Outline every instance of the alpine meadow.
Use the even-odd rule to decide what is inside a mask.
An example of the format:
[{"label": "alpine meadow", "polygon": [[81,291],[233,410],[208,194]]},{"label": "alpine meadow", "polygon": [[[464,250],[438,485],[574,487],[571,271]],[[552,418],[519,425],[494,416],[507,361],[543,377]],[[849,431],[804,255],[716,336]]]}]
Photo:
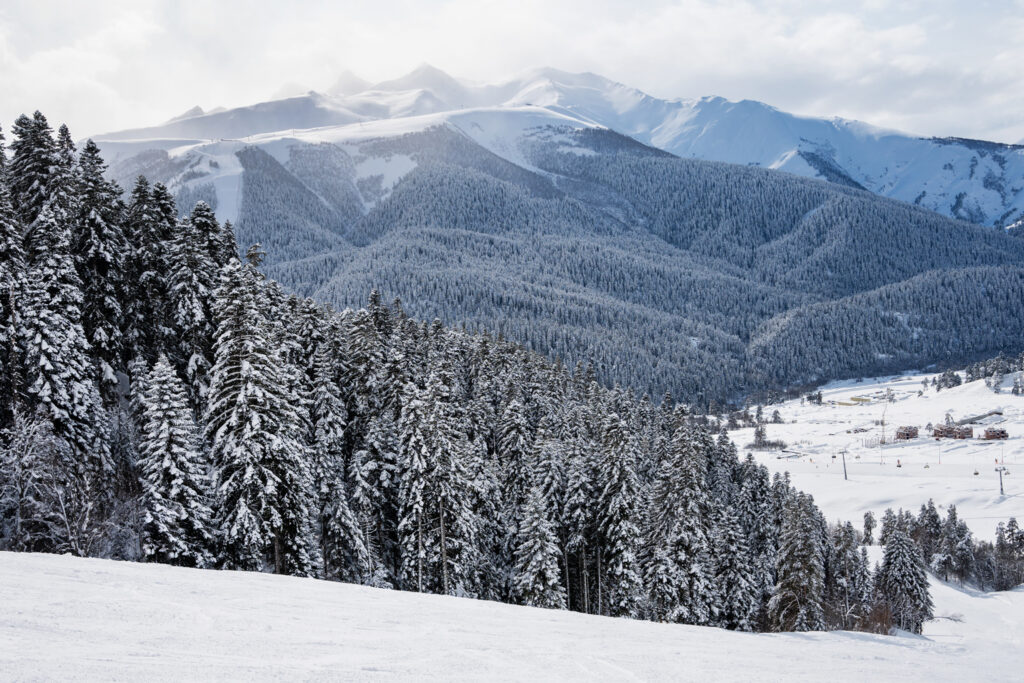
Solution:
[{"label": "alpine meadow", "polygon": [[[958,64],[937,47],[949,35],[937,9],[913,17],[884,3],[781,10],[772,2],[658,1],[642,11],[575,3],[491,7],[502,27],[459,0],[424,8],[320,7],[199,8],[154,0],[131,9],[101,2],[90,14],[53,2],[0,10],[0,153],[0,605],[0,679],[373,680],[1013,680],[1021,666],[1024,498],[1011,474],[1024,452],[1024,143],[1020,115],[997,115],[970,80],[983,69],[993,91],[1024,86],[1001,66],[1018,58],[968,16],[960,17],[971,59]],[[427,56],[478,76],[518,66],[516,77],[464,80],[425,63],[399,77],[366,81],[340,66],[347,61],[376,76]],[[553,40],[550,29],[569,8],[582,18],[570,41]],[[674,89],[718,82],[728,97],[677,98]],[[158,125],[145,125],[153,110],[188,106],[195,92],[204,102]],[[525,67],[529,51],[578,70]],[[654,95],[586,69],[606,69],[654,88]],[[387,28],[394,49],[355,48]],[[64,73],[38,77],[40,65],[74,56]],[[827,108],[878,117],[882,126],[829,115]],[[895,121],[918,121],[928,136],[894,131]],[[253,95],[284,76],[293,80],[269,98]],[[96,29],[95,41],[69,37],[72,25]],[[802,113],[745,99],[744,88]],[[988,7],[986,26],[1017,20]],[[716,35],[748,39],[734,54]],[[432,26],[433,43],[406,28]],[[459,45],[481,62],[448,54]]]}]

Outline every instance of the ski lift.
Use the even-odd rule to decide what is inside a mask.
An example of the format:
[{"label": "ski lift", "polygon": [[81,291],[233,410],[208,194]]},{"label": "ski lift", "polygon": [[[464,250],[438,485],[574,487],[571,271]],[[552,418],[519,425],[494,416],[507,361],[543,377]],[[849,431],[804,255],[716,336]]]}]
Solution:
[{"label": "ski lift", "polygon": [[979,472],[976,468],[974,471],[974,475],[977,476],[979,475]]},{"label": "ski lift", "polygon": [[925,463],[924,466],[925,469],[929,469],[930,468],[930,464],[929,463]]},{"label": "ski lift", "polygon": [[897,462],[897,468],[901,468],[902,466],[900,459],[898,459]]}]

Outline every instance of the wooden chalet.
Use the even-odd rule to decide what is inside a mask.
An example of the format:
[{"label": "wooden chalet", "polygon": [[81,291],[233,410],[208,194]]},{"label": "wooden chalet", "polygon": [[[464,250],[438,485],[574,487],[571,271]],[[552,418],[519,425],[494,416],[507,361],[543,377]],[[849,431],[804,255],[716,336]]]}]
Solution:
[{"label": "wooden chalet", "polygon": [[983,436],[983,439],[988,440],[995,440],[1008,439],[1008,433],[1004,428],[994,427],[990,427],[985,429]]},{"label": "wooden chalet", "polygon": [[909,440],[918,438],[919,430],[917,426],[900,426],[897,430],[895,436],[895,440]]}]

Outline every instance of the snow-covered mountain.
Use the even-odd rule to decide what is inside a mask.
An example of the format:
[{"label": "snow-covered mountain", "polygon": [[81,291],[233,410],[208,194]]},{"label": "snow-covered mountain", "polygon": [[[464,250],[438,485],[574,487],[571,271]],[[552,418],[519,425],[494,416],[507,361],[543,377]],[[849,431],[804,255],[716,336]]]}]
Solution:
[{"label": "snow-covered mountain", "polygon": [[325,93],[314,92],[233,109],[205,113],[198,108],[158,126],[95,136],[109,155],[140,151],[148,146],[166,149],[182,146],[169,140],[213,141],[242,139],[255,135],[357,124],[484,108],[505,110],[512,116],[540,108],[580,126],[595,125],[611,129],[679,156],[766,167],[865,189],[975,223],[1004,227],[1024,218],[1024,146],[954,138],[922,138],[840,118],[825,119],[797,116],[756,101],[733,102],[719,97],[664,100],[594,74],[573,74],[551,69],[538,69],[501,84],[477,84],[456,79],[426,64],[400,78],[371,85],[348,71]]}]

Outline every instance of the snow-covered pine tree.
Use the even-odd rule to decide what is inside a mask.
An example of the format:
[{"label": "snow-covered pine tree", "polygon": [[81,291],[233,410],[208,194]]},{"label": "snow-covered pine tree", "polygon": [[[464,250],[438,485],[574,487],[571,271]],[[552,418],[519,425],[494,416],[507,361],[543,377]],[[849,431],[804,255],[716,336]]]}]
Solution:
[{"label": "snow-covered pine tree", "polygon": [[774,593],[769,603],[769,612],[773,628],[777,631],[802,631],[821,630],[825,627],[823,606],[824,594],[824,570],[815,509],[809,496],[794,491],[785,504],[777,565],[777,582]]},{"label": "snow-covered pine tree", "polygon": [[942,534],[942,521],[938,513],[933,500],[929,499],[927,505],[922,505],[916,522],[913,537],[916,543],[920,546],[925,560],[926,566],[930,566],[933,555],[941,548]]},{"label": "snow-covered pine tree", "polygon": [[120,190],[104,178],[106,167],[94,142],[88,139],[79,156],[79,198],[73,238],[73,251],[79,276],[83,284],[83,326],[97,366],[101,394],[106,405],[114,405],[118,400],[118,372],[124,371],[122,335],[124,324],[121,301],[125,299],[122,278],[126,246],[118,206]]},{"label": "snow-covered pine tree", "polygon": [[25,115],[19,116],[12,127],[11,157],[8,171],[14,206],[24,226],[30,226],[37,218],[47,200],[50,183],[50,176],[55,165],[55,146],[52,129],[42,112],[36,111],[32,119]]},{"label": "snow-covered pine tree", "polygon": [[707,487],[707,451],[714,446],[707,431],[700,427],[692,429],[681,427],[676,429],[671,442],[671,452],[679,483],[679,509],[675,515],[676,525],[667,538],[679,568],[681,580],[679,598],[670,615],[670,620],[682,623],[706,624],[715,619],[715,604],[714,585],[710,576],[712,569],[711,555],[710,522],[713,517],[713,510]]},{"label": "snow-covered pine tree", "polygon": [[876,526],[876,520],[874,514],[870,511],[866,511],[863,518],[864,538],[864,545],[872,545],[874,541],[873,536],[873,532]]},{"label": "snow-covered pine tree", "polygon": [[740,468],[742,482],[737,498],[736,510],[747,537],[750,550],[754,581],[759,593],[758,613],[755,622],[755,629],[762,630],[767,629],[767,605],[775,586],[775,569],[777,557],[778,537],[775,524],[770,486],[770,478],[766,469],[755,462],[749,453]]},{"label": "snow-covered pine tree", "polygon": [[229,225],[227,229],[219,224],[211,207],[204,201],[198,201],[189,215],[189,222],[195,232],[196,238],[206,254],[216,267],[220,268],[239,256],[233,233]]},{"label": "snow-covered pine tree", "polygon": [[127,359],[140,358],[151,364],[160,353],[167,352],[171,335],[169,326],[167,257],[169,244],[164,239],[165,228],[160,210],[154,200],[153,190],[145,176],[139,176],[132,190],[129,204],[124,217],[124,233],[127,253],[124,262],[124,340]]},{"label": "snow-covered pine tree", "polygon": [[397,427],[389,415],[375,415],[368,423],[362,449],[355,453],[350,464],[351,502],[361,528],[371,563],[371,584],[380,587],[394,587],[400,574],[401,555],[398,538],[398,521],[399,451]]},{"label": "snow-covered pine tree", "polygon": [[640,612],[643,588],[638,557],[640,546],[640,531],[635,521],[638,504],[639,486],[635,472],[636,453],[625,422],[616,413],[609,413],[603,424],[598,478],[604,484],[598,501],[600,538],[598,549],[598,613],[614,616],[638,617]]},{"label": "snow-covered pine tree", "polygon": [[924,621],[932,617],[933,604],[930,596],[924,562],[919,549],[902,529],[896,528],[889,536],[882,565],[876,577],[876,583],[891,611],[895,625],[899,628],[920,634]]},{"label": "snow-covered pine tree", "polygon": [[112,471],[106,424],[88,354],[89,345],[81,325],[82,297],[79,278],[74,268],[66,228],[57,222],[49,205],[45,205],[36,221],[36,234],[43,249],[28,273],[20,307],[19,335],[23,366],[21,376],[24,382],[21,393],[28,411],[41,413],[50,422],[54,436],[66,446],[79,474],[87,479],[86,488],[99,502],[106,475]]},{"label": "snow-covered pine tree", "polygon": [[503,489],[506,513],[508,513],[507,528],[509,543],[509,553],[513,550],[518,527],[518,515],[525,502],[525,498],[530,486],[530,478],[532,467],[531,457],[533,448],[531,431],[525,405],[520,398],[513,398],[506,406],[501,416],[498,432],[497,454],[503,469]]},{"label": "snow-covered pine tree", "polygon": [[[178,223],[178,215],[174,197],[164,184],[157,182],[152,185],[152,202],[159,218],[158,227],[158,238],[160,242],[167,243],[171,241],[177,231]],[[167,259],[167,253],[163,257]]]},{"label": "snow-covered pine tree", "polygon": [[[566,548],[568,527],[565,520],[566,484],[565,478],[566,450],[559,433],[560,425],[553,411],[549,411],[541,420],[535,442],[534,467],[531,479],[540,490],[545,505],[547,517],[551,524],[558,542],[559,554],[563,561],[567,560]],[[569,589],[569,568],[565,563],[562,582],[567,594]]]},{"label": "snow-covered pine tree", "polygon": [[398,530],[401,541],[401,558],[402,588],[422,592],[429,588],[430,581],[428,561],[433,552],[431,531],[428,515],[429,480],[436,466],[434,455],[426,429],[428,405],[429,400],[425,391],[411,384],[406,387],[401,416],[399,444],[400,450],[400,519]]},{"label": "snow-covered pine tree", "polygon": [[831,538],[834,560],[833,581],[829,582],[826,599],[827,605],[827,618],[831,627],[847,630],[858,629],[867,615],[865,608],[870,599],[870,586],[864,573],[867,567],[862,565],[862,556],[858,549],[857,534],[851,522],[837,525],[832,531]]},{"label": "snow-covered pine tree", "polygon": [[[5,173],[0,167],[0,425],[10,424],[15,407],[18,359],[17,332],[19,315],[16,305],[19,300],[19,293],[25,280],[27,266],[23,243],[23,230],[13,207]],[[0,139],[0,159],[4,156],[3,144]]]},{"label": "snow-covered pine tree", "polygon": [[[168,267],[170,320],[177,347],[172,355],[190,387],[190,396],[194,406],[200,408],[204,406],[209,385],[210,357],[214,336],[212,305],[216,286],[216,268],[202,244],[199,236],[189,221],[185,220],[180,223],[169,246]],[[154,202],[158,198],[154,191]]]},{"label": "snow-covered pine tree", "polygon": [[310,398],[311,450],[313,459],[312,472],[317,504],[319,534],[324,576],[347,582],[368,583],[372,574],[372,568],[364,532],[350,506],[345,474],[347,410],[341,398],[334,372],[334,366],[330,348],[326,343],[321,343],[315,354],[313,364],[313,392]]},{"label": "snow-covered pine tree", "polygon": [[480,562],[477,545],[478,520],[470,504],[476,498],[473,489],[475,483],[469,477],[465,466],[470,457],[471,445],[466,436],[461,415],[452,400],[451,385],[452,381],[450,371],[441,362],[441,368],[432,372],[426,383],[429,397],[428,414],[435,465],[431,496],[437,519],[439,556],[435,559],[440,563],[441,591],[446,594],[469,595],[474,574]]},{"label": "snow-covered pine tree", "polygon": [[[588,558],[593,546],[595,504],[594,495],[594,451],[589,440],[582,432],[582,425],[575,421],[576,429],[569,439],[567,452],[565,504],[564,516],[566,525],[567,540],[566,545],[567,561],[575,579],[574,584],[569,591],[570,607],[589,614],[593,603],[591,599],[591,582],[588,569],[589,563]],[[574,411],[574,417],[580,415],[581,411]]]},{"label": "snow-covered pine tree", "polygon": [[219,259],[224,261],[221,265],[226,264],[230,259],[239,257],[239,250],[233,225],[230,220],[226,220],[220,226],[218,242],[219,242]]},{"label": "snow-covered pine tree", "polygon": [[723,507],[713,531],[712,551],[717,600],[717,623],[729,630],[752,631],[759,606],[760,591],[754,580],[754,573],[751,566],[748,546],[736,512],[730,507]]},{"label": "snow-covered pine tree", "polygon": [[897,528],[899,520],[896,514],[891,508],[887,508],[883,514],[880,531],[879,540],[879,544],[884,545],[887,543],[889,535]]},{"label": "snow-covered pine tree", "polygon": [[144,513],[142,548],[144,557],[158,562],[205,568],[212,564],[213,533],[208,468],[203,455],[200,435],[188,403],[186,388],[165,356],[160,355],[144,383],[145,389],[140,401],[142,408],[139,469]]},{"label": "snow-covered pine tree", "polygon": [[522,517],[515,557],[515,573],[513,584],[518,599],[524,605],[557,609],[566,609],[566,595],[561,579],[560,552],[553,526],[548,517],[544,492],[536,485],[530,491]]},{"label": "snow-covered pine tree", "polygon": [[281,357],[271,342],[271,329],[262,312],[261,280],[252,263],[242,267],[236,259],[225,267],[214,305],[217,329],[205,430],[218,471],[217,506],[219,527],[223,546],[222,563],[230,567],[253,570],[269,567],[278,573],[309,576],[315,570],[315,545],[311,539],[309,503],[314,497],[303,444],[296,441],[293,426],[301,422],[289,400],[281,372]]}]

